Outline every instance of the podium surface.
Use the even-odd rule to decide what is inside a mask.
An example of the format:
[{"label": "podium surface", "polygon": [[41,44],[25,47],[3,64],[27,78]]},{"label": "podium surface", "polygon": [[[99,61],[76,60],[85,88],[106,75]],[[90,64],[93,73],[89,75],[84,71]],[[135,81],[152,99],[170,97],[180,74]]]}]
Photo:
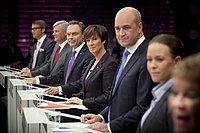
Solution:
[{"label": "podium surface", "polygon": [[[62,123],[56,122],[54,118],[52,122],[48,117],[50,117],[48,116],[54,113],[61,116],[59,117],[62,117],[63,113],[60,113],[53,111],[43,109],[33,108],[23,108],[23,116],[22,120],[23,132],[26,133],[64,133],[64,132],[71,133],[101,133],[97,131],[96,131],[86,128],[87,124],[84,124],[80,122],[76,122]],[[31,114],[37,114],[35,115],[29,115]]]},{"label": "podium surface", "polygon": [[16,75],[13,73],[6,71],[0,71],[0,84],[5,88],[7,88],[7,80],[11,78],[16,78]]}]

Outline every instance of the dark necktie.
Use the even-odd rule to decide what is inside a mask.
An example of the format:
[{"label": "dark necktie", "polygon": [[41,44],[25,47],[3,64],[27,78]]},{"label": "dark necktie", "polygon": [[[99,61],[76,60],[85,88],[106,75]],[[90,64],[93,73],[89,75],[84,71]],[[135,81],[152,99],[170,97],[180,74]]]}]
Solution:
[{"label": "dark necktie", "polygon": [[[125,50],[123,54],[123,55],[120,67],[117,74],[114,86],[112,93],[112,95],[113,95],[116,89],[116,86],[119,79],[121,75],[124,68],[124,66],[128,56],[130,53],[128,50]],[[108,117],[108,122],[110,122],[110,108],[109,106]]]},{"label": "dark necktie", "polygon": [[68,65],[65,78],[65,84],[67,84],[68,78],[70,73],[75,60],[75,57],[76,51],[73,50],[71,54],[71,58]]},{"label": "dark necktie", "polygon": [[58,57],[59,53],[61,47],[59,46],[55,54],[53,62],[54,63]]}]

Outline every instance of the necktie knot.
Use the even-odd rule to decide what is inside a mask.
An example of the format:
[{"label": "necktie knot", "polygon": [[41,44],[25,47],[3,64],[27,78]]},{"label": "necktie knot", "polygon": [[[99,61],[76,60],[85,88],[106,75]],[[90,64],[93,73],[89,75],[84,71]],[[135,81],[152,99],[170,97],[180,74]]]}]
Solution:
[{"label": "necktie knot", "polygon": [[40,42],[38,41],[36,45],[37,49],[40,45]]},{"label": "necktie knot", "polygon": [[56,54],[59,54],[61,48],[60,45],[57,49]]},{"label": "necktie knot", "polygon": [[123,54],[124,57],[126,57],[131,53],[127,50],[125,50]]},{"label": "necktie knot", "polygon": [[72,50],[71,57],[70,61],[71,60],[74,60],[75,58],[76,51],[74,50]]},{"label": "necktie knot", "polygon": [[76,52],[74,49],[72,52],[73,57],[74,55],[75,57]]},{"label": "necktie knot", "polygon": [[60,51],[60,47],[61,49],[60,45],[57,50],[58,51]]}]

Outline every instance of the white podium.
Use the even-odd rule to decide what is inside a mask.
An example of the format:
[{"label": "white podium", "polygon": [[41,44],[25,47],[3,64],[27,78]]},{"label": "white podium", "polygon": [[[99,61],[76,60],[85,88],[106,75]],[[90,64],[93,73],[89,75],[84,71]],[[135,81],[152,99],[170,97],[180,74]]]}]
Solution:
[{"label": "white podium", "polygon": [[22,109],[25,107],[35,107],[37,106],[38,98],[33,92],[24,90],[17,90],[17,94],[16,105],[17,106],[16,113],[16,125],[17,131],[18,133],[22,133],[22,113],[23,113]]},{"label": "white podium", "polygon": [[101,133],[87,128],[85,127],[89,125],[87,125],[80,122],[66,123],[59,123],[59,117],[66,117],[65,114],[53,111],[43,109],[33,108],[23,108],[22,123],[23,133],[65,133],[63,132],[72,133]]},{"label": "white podium", "polygon": [[[17,90],[17,93],[16,106],[17,104],[16,113],[17,111],[16,116],[16,125],[17,131],[18,133],[22,133],[23,130],[21,124],[22,126],[22,122],[23,108],[27,108],[31,107],[34,108],[34,107],[36,108],[39,101],[43,100],[43,97],[40,95],[38,95],[37,88],[40,89],[41,90],[42,88],[35,87],[31,87],[31,88],[35,88],[37,89],[31,90]],[[52,107],[51,110],[54,110]]]},{"label": "white podium", "polygon": [[10,72],[6,71],[0,71],[0,84],[5,88],[7,88],[7,83],[8,79],[13,78],[17,78],[16,75]]},{"label": "white podium", "polygon": [[45,113],[41,110],[37,108],[23,108],[22,121],[22,127],[23,133],[47,133],[47,131],[46,127],[44,127],[43,123],[48,123],[48,118],[47,118]]},{"label": "white podium", "polygon": [[19,79],[10,79],[8,80],[7,89],[7,98],[8,100],[7,105],[8,127],[8,133],[15,133],[17,132],[17,128],[16,124],[17,124],[16,118],[17,114],[16,110],[17,90],[22,90],[26,88],[26,83],[23,81]]},{"label": "white podium", "polygon": [[[32,87],[30,88],[35,88],[35,87],[28,85],[22,80],[18,79],[9,79],[8,82],[7,95],[8,101],[7,108],[8,128],[8,132],[11,133],[15,132],[16,133],[21,133],[22,129],[21,130],[22,115],[22,111],[21,111],[23,107],[36,107],[36,103],[38,102],[38,98],[35,94],[28,91],[26,91],[26,89]],[[17,92],[20,91],[19,93]],[[34,103],[35,101],[35,105]]]},{"label": "white podium", "polygon": [[4,66],[0,66],[0,71],[6,71],[6,68]]},{"label": "white podium", "polygon": [[[16,132],[14,133],[19,133],[23,132],[22,121],[24,120],[22,119],[23,113],[23,108],[37,107],[38,105],[37,106],[38,101],[40,101],[46,105],[46,104],[53,105],[53,108],[49,106],[45,107],[41,103],[42,107],[40,108],[44,108],[49,110],[64,109],[74,108],[83,109],[88,109],[81,105],[73,105],[73,106],[62,104],[63,99],[65,102],[66,100],[66,98],[55,96],[45,94],[41,93],[42,88],[31,86],[26,84],[23,80],[17,79],[9,79],[8,82],[8,87],[7,91],[8,97],[8,131],[9,133]],[[45,100],[42,98],[43,96],[56,98],[57,99],[62,100],[60,104],[60,102],[54,102],[46,100]],[[37,115],[31,113],[28,115],[31,115],[37,118]],[[29,90],[27,90],[27,88],[32,88]]]}]

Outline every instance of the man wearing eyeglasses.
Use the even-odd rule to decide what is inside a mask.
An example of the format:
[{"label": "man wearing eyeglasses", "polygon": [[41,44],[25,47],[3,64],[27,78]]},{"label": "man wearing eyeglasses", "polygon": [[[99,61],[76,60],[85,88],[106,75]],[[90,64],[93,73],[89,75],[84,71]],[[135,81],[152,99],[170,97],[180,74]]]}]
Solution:
[{"label": "man wearing eyeglasses", "polygon": [[34,46],[33,51],[34,49],[33,55],[27,67],[26,67],[21,70],[21,74],[25,73],[26,72],[30,72],[28,71],[33,70],[39,67],[41,67],[48,62],[49,59],[53,50],[55,43],[54,41],[48,38],[46,34],[47,32],[47,26],[45,22],[46,21],[40,20],[36,20],[32,22],[31,31],[33,38],[37,39],[37,41],[35,45]]}]

